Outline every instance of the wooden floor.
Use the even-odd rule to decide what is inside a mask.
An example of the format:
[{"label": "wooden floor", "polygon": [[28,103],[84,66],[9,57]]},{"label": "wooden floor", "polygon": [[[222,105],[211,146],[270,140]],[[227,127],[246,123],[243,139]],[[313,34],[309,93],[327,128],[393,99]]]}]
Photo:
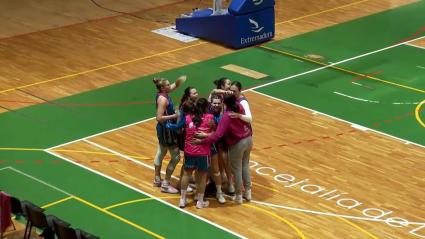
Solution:
[{"label": "wooden floor", "polygon": [[[387,208],[393,211],[391,218],[400,215],[412,215],[411,220],[420,220],[425,217],[423,212],[414,210],[415,205],[419,206],[425,203],[424,199],[412,195],[420,195],[425,181],[414,176],[414,180],[408,175],[421,175],[422,167],[413,167],[425,157],[425,150],[413,145],[405,145],[401,142],[373,132],[357,130],[345,123],[286,104],[253,92],[245,94],[250,101],[254,118],[254,150],[251,155],[253,186],[253,199],[260,202],[315,211],[362,217],[362,211],[368,208]],[[270,207],[254,203],[238,206],[231,202],[221,206],[212,198],[212,207],[202,210],[197,210],[192,203],[188,210],[226,227],[244,236],[251,238],[299,238],[291,228],[283,226],[281,217],[293,223],[308,238],[368,238],[367,233],[379,235],[390,235],[394,238],[408,238],[408,231],[393,228],[382,222],[369,222],[362,220],[349,220],[334,216],[324,216]],[[150,120],[143,123],[70,144],[60,148],[55,148],[56,152],[70,159],[159,197],[167,196],[151,185],[153,174],[152,166],[156,148],[155,120]],[[308,184],[312,184],[325,188],[329,193],[333,188],[346,195],[330,200],[318,196],[323,193],[311,194],[304,191],[317,191],[316,186],[301,191],[300,186],[286,187],[290,185],[279,182],[273,178],[279,174],[290,174],[295,178],[294,183],[309,178]],[[357,202],[362,204],[350,210],[337,205],[337,201],[343,198],[347,199],[343,205],[352,206]],[[93,154],[77,153],[68,151],[98,152],[112,155],[97,156],[94,161]],[[179,199],[164,199],[176,205]],[[394,190],[395,186],[403,190],[404,197],[400,197],[400,190]],[[399,199],[394,201],[381,201],[386,198]],[[275,125],[280,125],[277,131]],[[278,216],[273,217],[270,212]]]},{"label": "wooden floor", "polygon": [[[39,1],[0,1],[0,9],[13,9],[0,15],[0,112],[6,111],[52,100],[219,56],[234,51],[227,48],[203,41],[183,43],[154,34],[151,30],[167,26],[180,13],[189,11],[198,4],[198,0],[182,1],[161,0],[147,1],[98,1],[103,5],[139,16],[120,15],[97,8],[88,1],[80,0],[61,5],[56,1],[47,0]],[[321,212],[329,212],[343,215],[362,216],[361,211],[367,208],[387,208],[393,211],[392,217],[402,214],[411,216],[410,220],[420,220],[425,217],[422,209],[425,204],[423,197],[404,197],[399,200],[382,202],[378,198],[399,198],[400,192],[405,195],[422,195],[425,180],[411,175],[423,175],[423,168],[416,166],[419,159],[425,157],[424,151],[410,145],[405,145],[399,150],[401,142],[375,133],[356,130],[349,125],[266,97],[250,91],[247,96],[250,100],[254,117],[255,149],[252,154],[253,197],[255,201]],[[192,205],[188,210],[250,238],[300,238],[297,228],[308,238],[374,238],[374,233],[391,238],[408,238],[413,225],[401,230],[381,222],[368,222],[360,220],[348,220],[341,217],[317,215],[252,203],[238,206],[230,202],[221,207],[213,201],[212,206],[204,210],[196,210]],[[159,197],[165,196],[150,184],[154,173],[150,168],[156,149],[154,121],[150,120],[144,123],[68,145],[56,150],[67,149],[94,151],[114,154],[102,156],[105,160],[93,161],[93,155],[57,151],[62,155]],[[325,0],[321,1],[305,0],[276,0],[276,40],[315,30],[413,2],[409,0]],[[335,204],[337,200],[328,200],[302,190],[298,187],[287,187],[273,178],[279,174],[290,174],[298,181],[309,178],[309,183],[322,186],[328,190],[337,189],[347,197],[363,204],[351,210]],[[104,150],[92,143],[97,143],[117,152]],[[115,154],[131,155],[136,162]],[[200,8],[210,3],[202,0]],[[29,6],[35,6],[37,10],[28,11]],[[279,131],[269,125],[280,125]],[[166,199],[176,205],[177,199]],[[355,201],[347,201],[345,205],[352,205]],[[280,115],[285,115],[285,120],[280,120]],[[348,182],[345,175],[352,175]],[[414,44],[424,46],[423,41]]]}]

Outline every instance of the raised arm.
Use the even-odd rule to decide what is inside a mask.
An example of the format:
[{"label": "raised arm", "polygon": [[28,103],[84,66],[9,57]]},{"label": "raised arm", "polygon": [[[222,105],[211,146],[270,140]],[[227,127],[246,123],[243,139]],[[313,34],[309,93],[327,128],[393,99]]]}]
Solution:
[{"label": "raised arm", "polygon": [[176,89],[182,84],[186,81],[187,77],[186,75],[181,75],[183,76],[178,77],[176,81],[170,85],[170,92],[174,91]]}]

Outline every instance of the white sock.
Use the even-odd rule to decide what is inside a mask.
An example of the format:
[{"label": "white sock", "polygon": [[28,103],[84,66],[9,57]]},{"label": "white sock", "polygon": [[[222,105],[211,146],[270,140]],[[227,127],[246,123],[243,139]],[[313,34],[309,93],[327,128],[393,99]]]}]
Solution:
[{"label": "white sock", "polygon": [[203,202],[204,200],[204,193],[198,193],[198,201],[199,201]]},{"label": "white sock", "polygon": [[217,193],[222,193],[222,186],[220,185],[216,185]]},{"label": "white sock", "polygon": [[186,194],[187,190],[181,190],[181,199],[186,200]]}]

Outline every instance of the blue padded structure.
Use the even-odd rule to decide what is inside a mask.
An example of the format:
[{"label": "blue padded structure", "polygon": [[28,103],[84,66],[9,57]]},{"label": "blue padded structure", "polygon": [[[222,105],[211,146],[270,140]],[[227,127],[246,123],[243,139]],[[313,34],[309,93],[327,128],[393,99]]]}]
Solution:
[{"label": "blue padded structure", "polygon": [[275,34],[274,0],[233,0],[229,6],[227,13],[220,15],[213,15],[212,9],[205,9],[199,10],[180,18],[176,18],[176,29],[185,34],[215,42],[234,48],[241,48],[250,46],[267,41],[273,38]]},{"label": "blue padded structure", "polygon": [[242,15],[262,10],[267,8],[274,7],[275,1],[273,0],[235,0],[230,3],[228,10],[229,13],[233,15]]}]

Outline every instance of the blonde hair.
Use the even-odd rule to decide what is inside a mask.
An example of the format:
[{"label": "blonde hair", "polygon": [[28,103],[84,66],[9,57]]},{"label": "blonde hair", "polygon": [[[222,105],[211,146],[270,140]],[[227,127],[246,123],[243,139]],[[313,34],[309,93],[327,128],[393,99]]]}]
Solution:
[{"label": "blonde hair", "polygon": [[153,82],[156,86],[156,87],[160,92],[162,88],[168,80],[164,78],[158,77],[154,77]]}]

